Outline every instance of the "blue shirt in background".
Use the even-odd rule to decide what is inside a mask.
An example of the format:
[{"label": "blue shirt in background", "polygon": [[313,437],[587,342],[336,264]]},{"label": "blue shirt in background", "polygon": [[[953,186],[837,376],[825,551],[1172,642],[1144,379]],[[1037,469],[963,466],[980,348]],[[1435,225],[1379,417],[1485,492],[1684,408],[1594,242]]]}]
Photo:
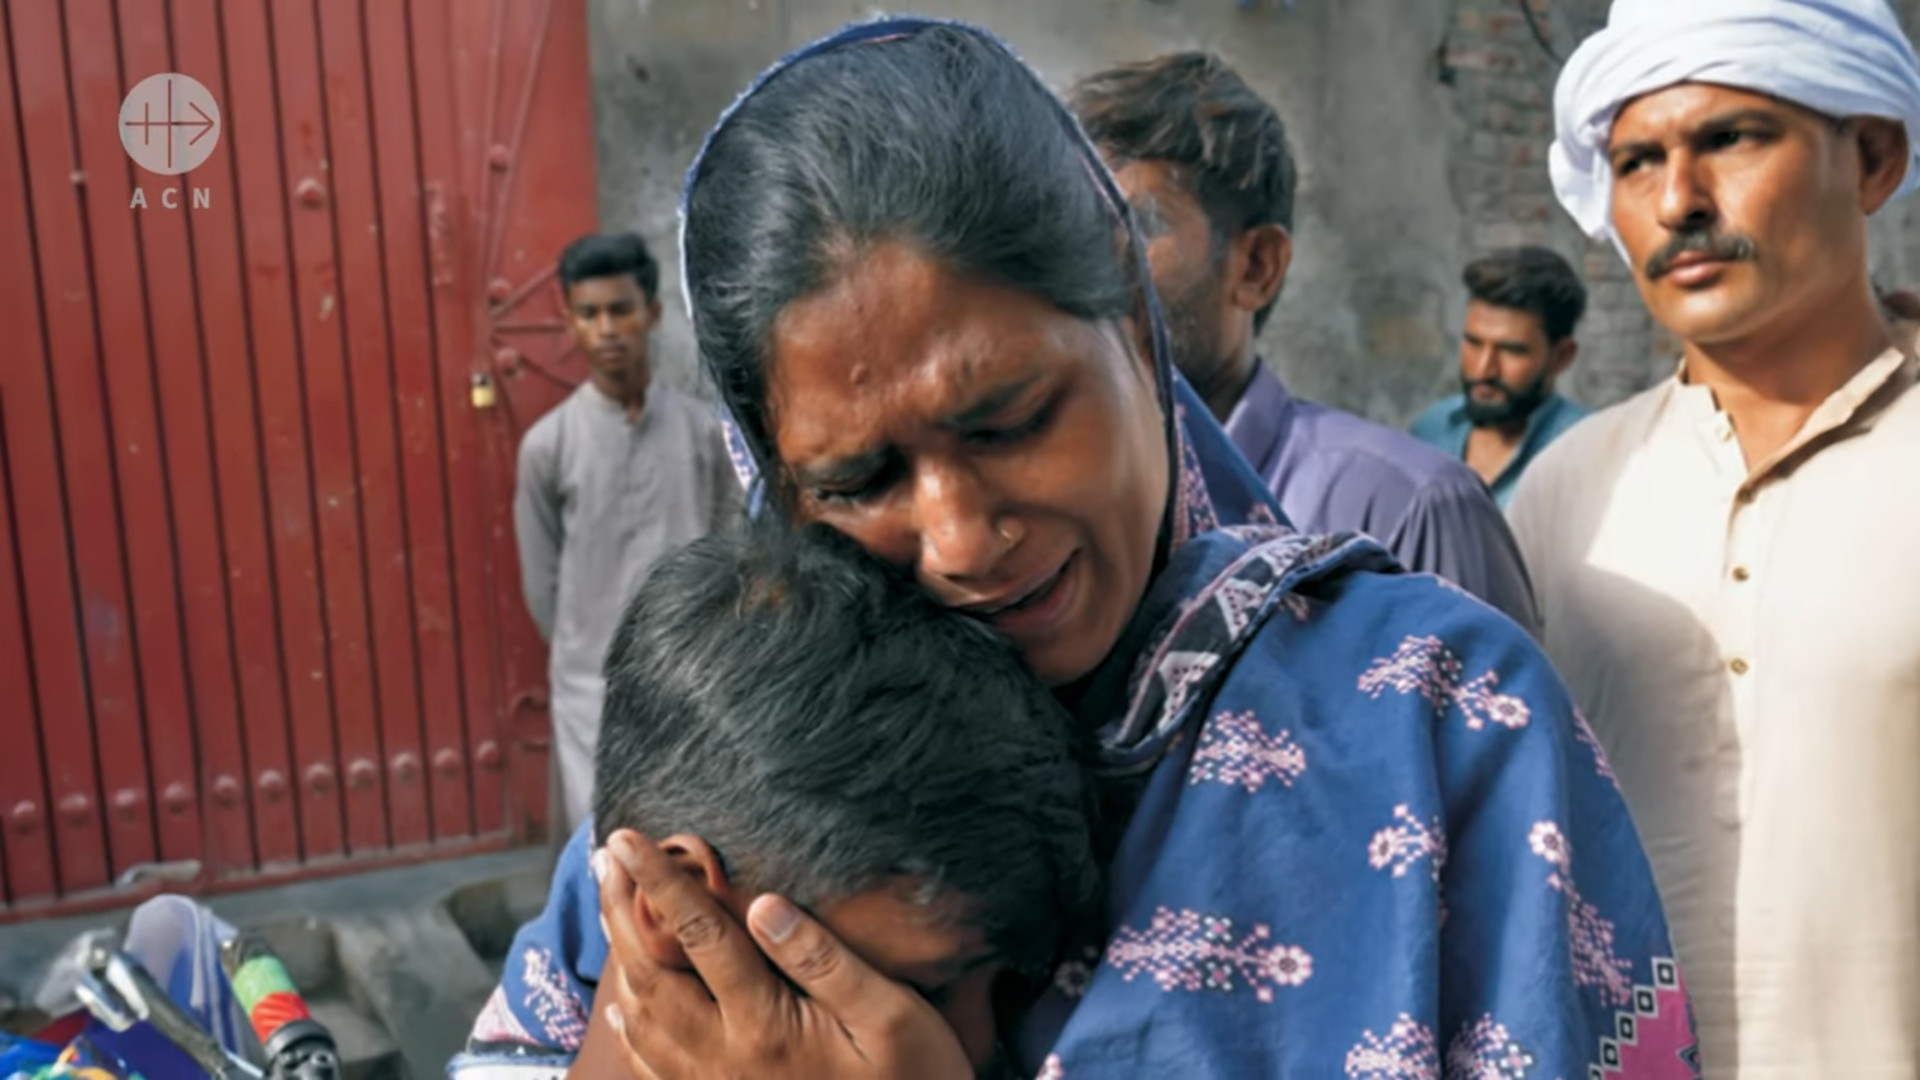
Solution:
[{"label": "blue shirt in background", "polygon": [[1303,533],[1318,534],[1355,530],[1373,536],[1409,570],[1437,574],[1500,610],[1533,634],[1539,627],[1531,586],[1522,556],[1501,511],[1477,475],[1460,462],[1399,431],[1326,406],[1295,398],[1263,362],[1224,426],[1231,439],[1273,493],[1290,523]]},{"label": "blue shirt in background", "polygon": [[[1529,417],[1523,439],[1512,458],[1489,487],[1502,510],[1507,506],[1520,477],[1532,460],[1554,440],[1592,411],[1554,393]],[[1473,429],[1466,415],[1465,394],[1456,394],[1435,404],[1419,417],[1410,430],[1414,437],[1459,461],[1464,459],[1468,434]]]}]

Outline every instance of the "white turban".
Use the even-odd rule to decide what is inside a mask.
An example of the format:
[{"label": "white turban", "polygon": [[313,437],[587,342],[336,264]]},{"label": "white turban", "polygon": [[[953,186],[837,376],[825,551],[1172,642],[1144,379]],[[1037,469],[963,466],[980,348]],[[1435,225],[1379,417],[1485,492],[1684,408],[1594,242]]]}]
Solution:
[{"label": "white turban", "polygon": [[1548,155],[1557,198],[1590,237],[1611,238],[1611,170],[1606,151],[1614,118],[1623,105],[1646,93],[1682,82],[1706,82],[1767,94],[1836,118],[1871,115],[1904,121],[1914,150],[1899,195],[1920,185],[1920,62],[1885,0],[1615,0],[1605,29],[1587,39],[1567,62],[1554,92],[1556,139]]}]

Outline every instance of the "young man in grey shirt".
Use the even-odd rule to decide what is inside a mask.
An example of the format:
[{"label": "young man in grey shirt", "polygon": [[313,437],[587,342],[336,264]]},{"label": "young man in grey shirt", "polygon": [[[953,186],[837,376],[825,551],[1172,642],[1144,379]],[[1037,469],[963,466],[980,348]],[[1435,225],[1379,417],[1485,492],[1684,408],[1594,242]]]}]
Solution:
[{"label": "young man in grey shirt", "polygon": [[742,497],[713,410],[652,381],[650,335],[660,316],[657,264],[640,236],[626,234],[585,236],[567,248],[558,266],[570,331],[589,364],[590,378],[526,432],[519,451],[514,515],[525,595],[531,615],[549,644],[550,695],[558,778],[566,836],[585,818],[591,803],[594,753],[600,723],[605,653],[628,600],[659,558],[739,517]]}]

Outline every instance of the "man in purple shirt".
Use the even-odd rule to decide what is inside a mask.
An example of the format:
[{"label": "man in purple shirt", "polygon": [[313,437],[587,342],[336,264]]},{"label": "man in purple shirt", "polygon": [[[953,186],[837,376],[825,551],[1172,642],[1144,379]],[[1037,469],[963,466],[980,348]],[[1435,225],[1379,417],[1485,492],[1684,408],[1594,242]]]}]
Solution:
[{"label": "man in purple shirt", "polygon": [[1531,632],[1538,628],[1531,586],[1518,548],[1487,486],[1465,465],[1403,433],[1293,396],[1255,353],[1255,340],[1276,302],[1292,256],[1290,232],[1296,174],[1279,115],[1216,56],[1189,51],[1098,72],[1076,83],[1069,100],[1130,199],[1147,242],[1155,284],[1164,303],[1177,364],[1273,491],[1293,525],[1306,532],[1364,531],[1382,542],[1411,570],[1439,574],[1506,613]]}]

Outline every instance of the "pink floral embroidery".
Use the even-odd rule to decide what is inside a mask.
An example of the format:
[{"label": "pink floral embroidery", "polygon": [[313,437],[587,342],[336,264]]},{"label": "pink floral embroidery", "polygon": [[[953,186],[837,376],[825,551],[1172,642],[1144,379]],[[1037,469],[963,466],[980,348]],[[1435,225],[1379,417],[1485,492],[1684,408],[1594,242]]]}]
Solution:
[{"label": "pink floral embroidery", "polygon": [[1576,738],[1591,749],[1594,754],[1598,775],[1617,785],[1617,779],[1604,750],[1584,714],[1576,707],[1573,712]]},{"label": "pink floral embroidery", "polygon": [[1531,713],[1525,702],[1516,696],[1494,692],[1499,680],[1497,673],[1490,670],[1462,684],[1463,665],[1459,658],[1436,637],[1406,637],[1391,658],[1378,659],[1360,678],[1358,687],[1376,699],[1389,689],[1405,694],[1417,694],[1433,705],[1439,717],[1450,707],[1460,711],[1469,730],[1481,730],[1490,722],[1513,730],[1527,726]]},{"label": "pink floral embroidery", "polygon": [[1163,990],[1232,992],[1239,981],[1253,988],[1258,1001],[1271,1002],[1274,988],[1302,986],[1312,975],[1312,956],[1296,946],[1268,944],[1271,934],[1268,926],[1256,923],[1249,934],[1236,939],[1232,919],[1188,910],[1177,912],[1161,907],[1145,931],[1122,927],[1107,946],[1106,959],[1128,982],[1147,972]]},{"label": "pink floral embroidery", "polygon": [[1285,568],[1292,565],[1291,559],[1283,555],[1277,558],[1263,548],[1269,544],[1299,540],[1298,534],[1276,524],[1251,523],[1220,526],[1216,531],[1243,542],[1252,547],[1263,549],[1252,552],[1271,567]]},{"label": "pink floral embroidery", "polygon": [[1369,1030],[1363,1031],[1362,1042],[1350,1049],[1345,1061],[1345,1074],[1357,1080],[1439,1080],[1439,1062],[1435,1036],[1431,1029],[1402,1013],[1384,1038]]},{"label": "pink floral embroidery", "polygon": [[1397,824],[1390,825],[1376,832],[1369,845],[1369,863],[1375,869],[1391,868],[1393,877],[1403,877],[1416,862],[1431,857],[1429,869],[1432,880],[1438,881],[1447,857],[1446,839],[1438,816],[1429,823],[1418,819],[1405,804],[1395,806],[1393,815]]},{"label": "pink floral embroidery", "polygon": [[1062,962],[1055,970],[1053,981],[1055,986],[1068,998],[1076,1001],[1084,997],[1090,987],[1095,968],[1101,959],[1101,950],[1095,946],[1083,950],[1079,956]]},{"label": "pink floral embroidery", "polygon": [[476,1021],[471,1034],[472,1041],[483,1043],[507,1042],[512,1043],[530,1044],[534,1041],[512,1012],[504,986],[495,989]]},{"label": "pink floral embroidery", "polygon": [[1581,896],[1570,874],[1571,848],[1559,827],[1554,822],[1539,822],[1529,833],[1529,845],[1532,851],[1555,868],[1548,878],[1548,885],[1567,899],[1570,956],[1575,984],[1595,988],[1603,1003],[1617,1007],[1632,1003],[1631,961],[1618,957],[1614,948],[1614,926]]},{"label": "pink floral embroidery", "polygon": [[1180,460],[1177,498],[1179,511],[1176,518],[1176,531],[1173,541],[1175,547],[1218,527],[1218,518],[1206,485],[1201,465],[1186,432],[1186,412],[1184,406],[1176,406],[1176,431]]},{"label": "pink floral embroidery", "polygon": [[1276,579],[1281,578],[1298,568],[1322,558],[1338,549],[1346,539],[1339,536],[1307,536],[1275,524],[1245,524],[1221,526],[1215,530],[1251,546],[1249,554],[1266,565]]},{"label": "pink floral embroidery", "polygon": [[1544,859],[1564,873],[1569,871],[1571,856],[1570,848],[1557,824],[1550,821],[1535,823],[1529,834],[1529,847],[1533,853]]},{"label": "pink floral embroidery", "polygon": [[1305,754],[1285,729],[1271,736],[1265,734],[1253,712],[1222,712],[1205,726],[1193,756],[1189,779],[1191,786],[1210,781],[1241,786],[1249,793],[1256,792],[1269,778],[1288,788],[1306,769]]},{"label": "pink floral embroidery", "polygon": [[1161,712],[1164,717],[1179,713],[1192,689],[1219,663],[1218,655],[1208,652],[1170,652],[1160,664],[1158,672],[1166,687],[1166,700]]},{"label": "pink floral embroidery", "polygon": [[1045,1060],[1036,1080],[1064,1080],[1065,1074],[1061,1060],[1057,1054],[1050,1054]]},{"label": "pink floral embroidery", "polygon": [[523,1003],[533,1009],[535,1015],[544,1027],[550,1044],[569,1051],[578,1050],[584,1037],[588,1019],[585,1006],[573,992],[555,965],[552,955],[546,949],[530,948],[524,954],[524,978],[528,991]]},{"label": "pink floral embroidery", "polygon": [[1265,600],[1270,589],[1240,578],[1223,583],[1214,595],[1214,601],[1219,606],[1229,634],[1237,638],[1249,623],[1253,614]]},{"label": "pink floral embroidery", "polygon": [[1489,1015],[1484,1015],[1480,1020],[1460,1031],[1449,1045],[1445,1065],[1445,1080],[1523,1080],[1536,1061],[1532,1055],[1511,1038],[1507,1030]]}]

